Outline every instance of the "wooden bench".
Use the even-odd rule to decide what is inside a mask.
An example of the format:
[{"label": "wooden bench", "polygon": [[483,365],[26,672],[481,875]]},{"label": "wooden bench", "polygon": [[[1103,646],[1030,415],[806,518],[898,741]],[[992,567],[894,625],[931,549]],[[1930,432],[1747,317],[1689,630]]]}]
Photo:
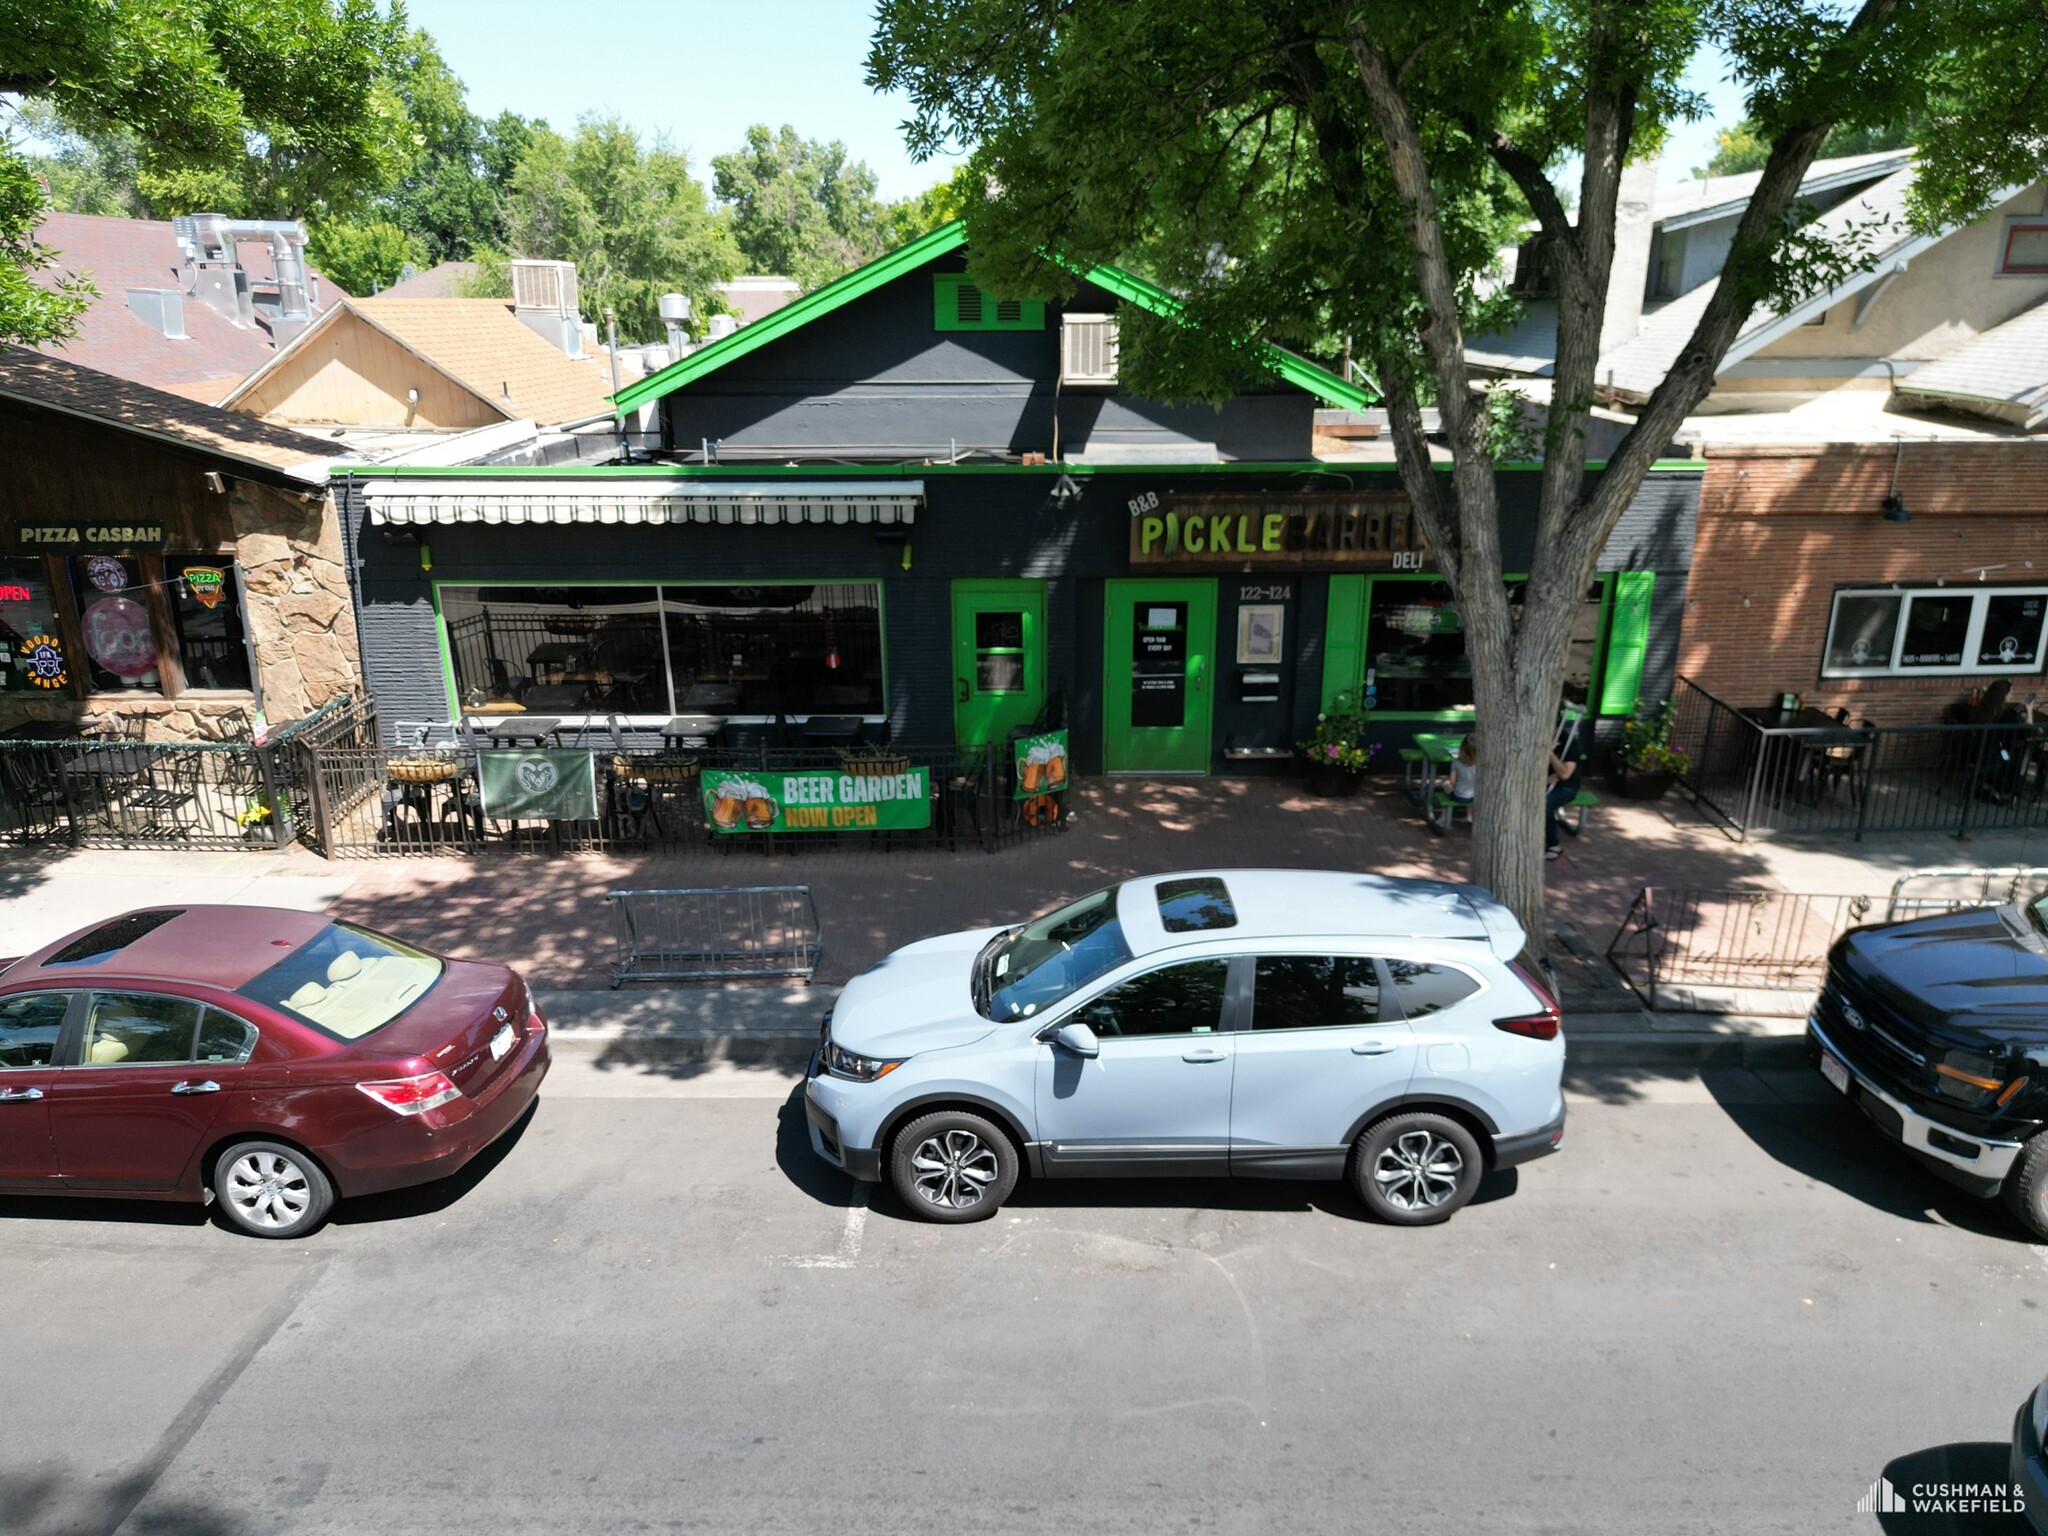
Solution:
[{"label": "wooden bench", "polygon": [[1430,807],[1426,808],[1427,812],[1426,818],[1432,830],[1440,834],[1448,833],[1460,812],[1470,821],[1474,802],[1456,799],[1446,789],[1438,788],[1432,792]]}]

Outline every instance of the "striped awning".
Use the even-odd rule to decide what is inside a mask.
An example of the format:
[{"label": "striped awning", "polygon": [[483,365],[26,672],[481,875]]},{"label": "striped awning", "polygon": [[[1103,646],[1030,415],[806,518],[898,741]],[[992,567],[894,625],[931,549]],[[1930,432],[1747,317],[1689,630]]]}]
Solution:
[{"label": "striped awning", "polygon": [[364,489],[373,525],[530,524],[666,525],[687,523],[741,525],[814,524],[910,524],[924,496],[922,480],[807,481],[803,480],[555,479],[409,477],[367,481]]}]

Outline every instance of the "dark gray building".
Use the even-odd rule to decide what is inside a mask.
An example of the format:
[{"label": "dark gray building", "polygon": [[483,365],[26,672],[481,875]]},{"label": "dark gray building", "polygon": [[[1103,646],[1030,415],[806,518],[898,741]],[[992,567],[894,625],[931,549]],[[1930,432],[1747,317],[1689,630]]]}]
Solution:
[{"label": "dark gray building", "polygon": [[[1327,463],[1311,456],[1317,406],[1367,407],[1367,393],[1291,354],[1269,349],[1270,381],[1216,408],[1163,405],[1117,387],[1115,315],[1128,304],[1166,310],[1171,297],[1120,270],[1094,268],[1068,302],[998,300],[968,282],[959,227],[938,231],[686,357],[621,394],[625,408],[658,407],[661,448],[654,463],[544,469],[362,470],[351,475],[343,511],[355,562],[365,668],[388,721],[523,709],[566,717],[617,715],[646,726],[684,712],[772,729],[818,715],[858,716],[906,744],[992,740],[1040,719],[1064,719],[1080,771],[1213,772],[1280,764],[1339,690],[1359,690],[1385,722],[1387,742],[1470,716],[1471,687],[1456,613],[1389,464]],[[1573,665],[1598,709],[1611,716],[1668,690],[1690,556],[1700,474],[1677,464],[1655,472],[1611,541],[1587,600]],[[1535,470],[1500,471],[1509,566],[1527,560],[1534,528]]]}]

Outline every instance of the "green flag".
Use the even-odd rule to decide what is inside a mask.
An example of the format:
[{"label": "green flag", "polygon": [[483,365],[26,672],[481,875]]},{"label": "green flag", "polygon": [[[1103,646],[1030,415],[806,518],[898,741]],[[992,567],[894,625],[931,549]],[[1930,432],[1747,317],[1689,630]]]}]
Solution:
[{"label": "green flag", "polygon": [[511,820],[594,820],[598,814],[594,755],[589,751],[551,749],[479,751],[479,778],[485,814],[495,818]]}]

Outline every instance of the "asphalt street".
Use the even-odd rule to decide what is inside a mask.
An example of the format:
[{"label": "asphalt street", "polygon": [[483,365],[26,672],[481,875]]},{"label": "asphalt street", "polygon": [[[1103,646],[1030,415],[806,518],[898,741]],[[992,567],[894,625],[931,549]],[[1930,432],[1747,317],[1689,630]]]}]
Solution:
[{"label": "asphalt street", "polygon": [[1804,1072],[1582,1083],[1563,1154],[1499,1178],[1447,1227],[1406,1232],[1370,1224],[1340,1187],[1245,1182],[1028,1184],[993,1222],[954,1230],[912,1224],[812,1160],[789,1077],[717,1064],[649,1073],[566,1060],[518,1136],[451,1185],[359,1203],[297,1245],[248,1241],[188,1208],[64,1201],[0,1201],[1,1530],[243,1536],[271,1532],[1589,1532],[1818,1532],[1880,1529],[1854,1507],[1875,1478],[2001,1481],[2013,1412],[2048,1366],[2048,1250],[1914,1168]]}]

